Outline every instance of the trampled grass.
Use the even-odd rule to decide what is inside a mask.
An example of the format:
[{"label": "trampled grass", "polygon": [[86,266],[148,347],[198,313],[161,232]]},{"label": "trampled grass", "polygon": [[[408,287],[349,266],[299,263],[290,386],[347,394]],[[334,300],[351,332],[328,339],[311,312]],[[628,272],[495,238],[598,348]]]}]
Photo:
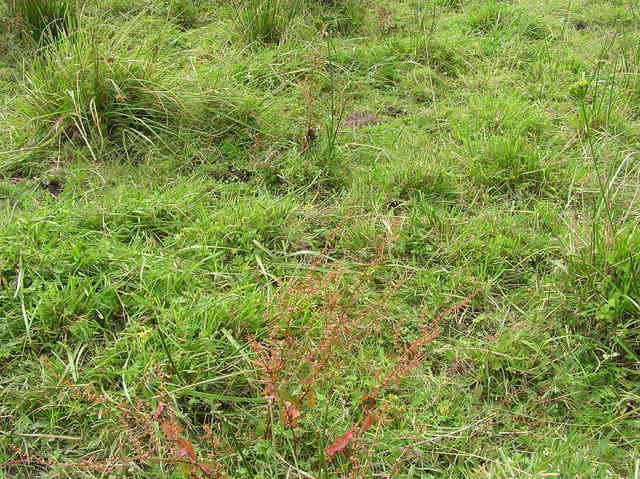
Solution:
[{"label": "trampled grass", "polygon": [[39,15],[34,2],[10,1],[1,6],[0,63],[0,477],[395,478],[640,477],[640,255],[638,150],[640,143],[640,9],[627,1],[377,0],[366,4],[349,0],[194,2],[171,0],[64,2],[64,14]]}]

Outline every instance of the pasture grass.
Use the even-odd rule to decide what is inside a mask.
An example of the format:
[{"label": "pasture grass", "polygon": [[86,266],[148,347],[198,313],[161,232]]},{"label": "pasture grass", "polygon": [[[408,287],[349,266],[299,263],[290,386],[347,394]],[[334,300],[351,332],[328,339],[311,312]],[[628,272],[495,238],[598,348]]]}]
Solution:
[{"label": "pasture grass", "polygon": [[365,7],[349,0],[190,2],[157,0],[68,3],[61,17],[16,0],[2,5],[0,42],[0,477],[395,478],[640,477],[640,328],[639,129],[640,10],[630,1],[431,0],[419,4],[400,0],[372,1]]}]

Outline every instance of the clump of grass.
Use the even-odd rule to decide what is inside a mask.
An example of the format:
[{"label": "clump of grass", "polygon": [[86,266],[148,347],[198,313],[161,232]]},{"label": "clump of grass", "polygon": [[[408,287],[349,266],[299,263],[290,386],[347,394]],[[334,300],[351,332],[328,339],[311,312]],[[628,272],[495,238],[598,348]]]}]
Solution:
[{"label": "clump of grass", "polygon": [[339,133],[339,125],[331,118],[318,128],[313,127],[307,131],[305,140],[309,141],[310,147],[302,152],[293,148],[278,164],[279,173],[278,177],[291,188],[304,188],[327,194],[335,191],[349,183],[350,175],[344,157],[338,147]]},{"label": "clump of grass", "polygon": [[178,68],[165,58],[160,57],[157,41],[135,43],[137,23],[126,24],[116,35],[112,30],[98,32],[91,30],[76,32],[43,49],[40,55],[29,65],[25,66],[25,94],[19,98],[16,110],[20,117],[29,122],[35,131],[28,146],[60,148],[62,144],[86,147],[95,160],[97,152],[109,145],[125,148],[127,153],[136,154],[136,145],[153,144],[169,146],[165,139],[172,138],[177,139],[198,134],[201,140],[211,141],[242,129],[251,129],[256,109],[255,102],[249,101],[245,109],[237,93],[221,93],[220,84],[213,82],[206,72],[197,71],[185,83]]},{"label": "clump of grass", "polygon": [[547,25],[541,20],[533,16],[523,9],[510,5],[506,5],[500,2],[481,2],[468,17],[468,24],[472,32],[483,34],[488,34],[497,32],[506,35],[518,35],[528,40],[539,40],[547,38],[551,36],[551,32]]},{"label": "clump of grass", "polygon": [[72,0],[12,0],[9,4],[10,11],[16,18],[23,34],[29,37],[37,43],[46,43],[56,39],[63,35],[68,33],[76,28],[77,24],[77,4]]},{"label": "clump of grass", "polygon": [[312,14],[318,25],[324,32],[332,32],[344,34],[355,32],[364,24],[366,11],[361,2],[357,2],[352,0],[326,0],[322,1],[311,2]]},{"label": "clump of grass", "polygon": [[97,160],[106,151],[129,158],[141,158],[148,155],[150,145],[170,150],[173,154],[185,143],[219,142],[224,137],[235,136],[238,144],[246,145],[247,132],[254,136],[258,130],[254,127],[257,102],[236,92],[227,84],[221,85],[206,73],[196,69],[186,82],[179,68],[170,62],[171,57],[161,56],[157,39],[146,42],[135,42],[139,22],[134,21],[124,25],[117,34],[107,26],[75,32],[42,49],[41,54],[24,68],[25,85],[24,94],[17,100],[16,119],[28,123],[31,131],[17,142],[25,146],[2,166],[31,170],[42,162],[42,152],[56,152],[59,158],[66,147]]},{"label": "clump of grass", "polygon": [[37,137],[43,144],[71,142],[91,149],[111,141],[137,137],[153,143],[162,133],[171,133],[176,121],[188,121],[192,114],[185,104],[185,96],[178,93],[174,73],[169,66],[157,61],[156,53],[145,45],[134,45],[133,32],[124,31],[116,36],[83,31],[64,38],[42,51],[41,55],[25,68],[26,92],[18,111],[26,118],[30,118],[37,132]]},{"label": "clump of grass", "polygon": [[262,45],[279,44],[284,40],[289,26],[299,11],[299,4],[290,0],[250,0],[247,4],[242,7],[238,15],[237,22],[240,35],[246,39],[249,43],[256,43]]},{"label": "clump of grass", "polygon": [[461,52],[465,50],[453,42],[447,43],[436,41],[424,37],[415,42],[415,56],[416,60],[428,65],[435,71],[453,78],[457,77],[467,69],[464,56]]},{"label": "clump of grass", "polygon": [[572,258],[570,264],[570,271],[582,294],[582,300],[579,309],[579,327],[588,329],[591,335],[595,334],[598,338],[615,347],[620,355],[624,356],[630,361],[638,361],[637,351],[640,344],[640,336],[637,332],[640,309],[640,258],[637,254],[640,250],[640,235],[635,224],[631,222],[617,229],[613,237],[602,222],[593,226],[590,245],[578,255]]},{"label": "clump of grass", "polygon": [[171,0],[168,9],[168,20],[172,21],[183,29],[187,29],[194,28],[199,22],[200,11],[202,4],[202,0]]},{"label": "clump of grass", "polygon": [[[633,205],[621,206],[624,201],[613,187],[631,183],[628,177],[620,178],[625,170],[625,160],[613,172],[609,172],[600,180],[602,189],[595,201],[589,231],[590,235],[586,245],[568,258],[567,290],[576,314],[570,323],[576,330],[600,344],[611,358],[627,364],[635,364],[639,361],[640,337],[638,330],[640,314],[640,243],[637,220],[632,213]],[[602,174],[597,167],[598,175]]]},{"label": "clump of grass", "polygon": [[636,219],[633,215],[635,199],[624,198],[624,190],[637,190],[637,178],[633,178],[632,154],[625,154],[624,159],[619,152],[609,150],[606,144],[602,145],[600,137],[612,128],[612,119],[614,114],[624,108],[625,99],[621,99],[617,89],[620,82],[618,66],[613,64],[613,71],[607,78],[600,61],[591,81],[583,80],[570,85],[569,94],[577,101],[583,151],[586,158],[590,159],[598,189],[591,214],[590,237],[586,246],[569,260],[570,283],[578,303],[579,319],[577,327],[615,351],[613,355],[625,357],[627,361],[636,362],[640,359],[637,353],[640,343],[640,336],[637,332],[640,309],[640,236]]},{"label": "clump of grass", "polygon": [[481,153],[473,162],[470,167],[471,175],[475,182],[491,189],[492,192],[499,193],[512,192],[512,193],[525,191],[529,193],[540,192],[547,183],[546,177],[547,173],[543,159],[543,153],[539,151],[520,139],[502,136],[493,136],[488,138]]}]

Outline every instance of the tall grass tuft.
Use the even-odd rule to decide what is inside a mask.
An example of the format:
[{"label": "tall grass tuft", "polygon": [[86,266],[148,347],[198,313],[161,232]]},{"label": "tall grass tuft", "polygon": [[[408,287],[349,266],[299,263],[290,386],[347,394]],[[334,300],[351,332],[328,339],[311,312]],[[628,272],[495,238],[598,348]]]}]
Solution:
[{"label": "tall grass tuft", "polygon": [[314,22],[319,27],[326,33],[350,34],[358,30],[364,24],[366,13],[366,7],[360,2],[353,0],[314,0],[308,2]]},{"label": "tall grass tuft", "polygon": [[36,42],[40,44],[49,42],[55,40],[61,36],[70,32],[76,28],[77,24],[77,4],[72,0],[13,0],[9,2],[9,10],[16,18],[22,33],[33,39]]},{"label": "tall grass tuft", "polygon": [[601,342],[631,363],[639,361],[640,335],[637,330],[640,325],[640,237],[636,221],[630,221],[617,229],[614,236],[610,235],[602,223],[593,226],[590,244],[583,253],[572,258],[569,264],[569,270],[574,279],[572,284],[577,287],[581,303],[578,308],[580,320],[588,320],[588,325],[581,322],[589,331],[589,336]]},{"label": "tall grass tuft", "polygon": [[123,139],[131,134],[151,141],[161,133],[168,131],[175,119],[189,115],[176,92],[176,85],[169,67],[156,60],[155,54],[143,45],[134,45],[132,32],[123,31],[115,36],[82,31],[66,36],[43,50],[41,55],[25,68],[27,91],[18,111],[26,118],[30,118],[37,130],[37,139],[44,142],[69,142],[85,146],[102,145],[108,140]]},{"label": "tall grass tuft", "polygon": [[238,17],[238,26],[240,34],[250,43],[257,43],[262,45],[277,44],[281,43],[285,37],[287,29],[299,11],[300,7],[299,3],[291,0],[250,0],[240,11]]},{"label": "tall grass tuft", "polygon": [[[609,150],[606,137],[615,126],[615,114],[626,109],[628,99],[624,97],[625,80],[616,58],[605,72],[602,60],[613,46],[613,40],[603,46],[599,60],[591,79],[578,82],[571,86],[569,93],[577,102],[581,139],[585,158],[591,161],[598,188],[593,207],[589,241],[583,251],[569,259],[569,270],[580,294],[579,317],[589,319],[589,335],[615,351],[614,355],[619,355],[634,363],[639,361],[640,335],[638,331],[640,312],[640,234],[638,228],[637,209],[638,173],[634,164],[635,152],[620,152],[615,149]],[[631,198],[625,190],[634,192]]]}]

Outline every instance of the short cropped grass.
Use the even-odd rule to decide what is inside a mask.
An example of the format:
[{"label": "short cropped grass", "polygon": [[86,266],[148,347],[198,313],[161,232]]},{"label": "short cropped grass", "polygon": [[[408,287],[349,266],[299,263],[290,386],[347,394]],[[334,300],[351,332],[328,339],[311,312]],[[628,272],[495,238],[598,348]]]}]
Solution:
[{"label": "short cropped grass", "polygon": [[73,3],[74,9],[27,18],[17,1],[2,5],[0,40],[0,451],[0,478],[457,478],[640,478],[640,212],[639,193],[640,9],[623,1],[376,0],[365,4],[349,0],[111,1]]}]

